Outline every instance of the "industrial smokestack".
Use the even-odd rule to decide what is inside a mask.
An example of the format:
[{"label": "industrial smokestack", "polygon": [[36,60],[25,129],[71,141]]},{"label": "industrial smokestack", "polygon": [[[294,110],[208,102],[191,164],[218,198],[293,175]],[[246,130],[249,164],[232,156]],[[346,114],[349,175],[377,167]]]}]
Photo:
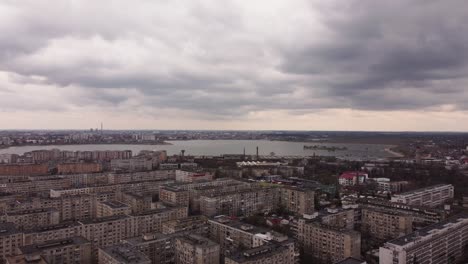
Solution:
[{"label": "industrial smokestack", "polygon": [[258,161],[259,158],[259,148],[257,145],[256,150],[256,157]]}]

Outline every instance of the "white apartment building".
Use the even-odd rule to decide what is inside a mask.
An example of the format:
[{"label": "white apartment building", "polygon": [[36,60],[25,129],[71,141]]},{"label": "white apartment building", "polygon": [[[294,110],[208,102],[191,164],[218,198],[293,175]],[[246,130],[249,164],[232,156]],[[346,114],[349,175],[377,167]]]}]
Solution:
[{"label": "white apartment building", "polygon": [[442,204],[446,201],[454,197],[454,186],[450,184],[440,184],[420,189],[391,196],[391,202],[401,203],[410,205],[434,207]]},{"label": "white apartment building", "polygon": [[465,213],[454,217],[442,222],[432,225],[410,234],[388,242],[379,250],[379,259],[381,264],[399,264],[422,263],[459,263],[463,253],[468,249],[468,214]]}]

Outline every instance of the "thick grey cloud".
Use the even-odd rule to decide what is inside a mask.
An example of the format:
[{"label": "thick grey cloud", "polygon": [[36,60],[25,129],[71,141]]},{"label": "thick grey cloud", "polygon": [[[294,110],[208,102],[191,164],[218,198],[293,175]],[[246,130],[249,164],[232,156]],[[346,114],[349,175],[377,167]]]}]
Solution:
[{"label": "thick grey cloud", "polygon": [[[206,119],[223,119],[240,118],[257,111],[285,111],[302,114],[332,108],[344,108],[374,110],[418,110],[451,105],[451,109],[468,109],[467,73],[468,51],[468,7],[463,0],[429,1],[374,1],[370,0],[332,1],[190,1],[48,1],[42,0],[20,1],[7,0],[0,3],[0,70],[11,75],[0,80],[0,93],[15,95],[16,101],[5,102],[3,110],[22,109],[22,105],[50,110],[85,108],[128,111],[154,111],[159,110],[192,113]],[[48,107],[46,99],[28,99],[27,93],[37,93],[36,96],[54,98],[54,103]]]},{"label": "thick grey cloud", "polygon": [[466,109],[467,91],[468,35],[462,32],[468,32],[468,7],[466,2],[459,0],[437,1],[379,1],[365,0],[359,1],[334,2],[326,6],[320,7],[324,15],[322,21],[329,32],[329,36],[318,42],[313,40],[302,47],[284,52],[284,62],[280,68],[286,72],[310,76],[329,76],[326,80],[310,83],[321,86],[325,95],[336,97],[348,97],[349,107],[363,109],[417,109],[444,104],[454,104],[458,107]]}]

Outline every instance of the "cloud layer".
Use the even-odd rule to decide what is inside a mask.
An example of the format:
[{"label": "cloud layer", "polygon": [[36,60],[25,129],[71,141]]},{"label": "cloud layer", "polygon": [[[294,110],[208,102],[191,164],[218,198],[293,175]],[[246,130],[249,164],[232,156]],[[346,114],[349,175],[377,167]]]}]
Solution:
[{"label": "cloud layer", "polygon": [[[467,76],[468,45],[468,5],[463,0],[429,1],[415,0],[375,1],[371,0],[289,1],[214,1],[144,1],[37,0],[21,1],[5,0],[0,5],[0,118],[14,121],[2,124],[6,128],[40,127],[30,121],[40,112],[45,120],[44,128],[88,126],[85,121],[80,121],[85,113],[91,113],[96,120],[107,119],[116,128],[181,128],[185,128],[294,129],[458,130],[468,129],[457,123],[447,123],[446,119],[467,118],[468,102]],[[402,123],[394,129],[388,125],[403,117],[414,117],[408,123],[408,129]],[[423,117],[425,112],[441,117],[437,124]],[[372,126],[363,127],[371,121],[362,116],[371,117]]]}]

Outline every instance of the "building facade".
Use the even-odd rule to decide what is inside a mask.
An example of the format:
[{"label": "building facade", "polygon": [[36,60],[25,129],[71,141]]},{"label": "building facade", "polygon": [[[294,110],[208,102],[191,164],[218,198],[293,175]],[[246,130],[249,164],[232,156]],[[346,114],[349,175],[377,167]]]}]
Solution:
[{"label": "building facade", "polygon": [[410,205],[421,206],[435,207],[444,204],[448,199],[453,199],[454,195],[454,186],[450,184],[440,184],[416,190],[395,195],[392,196],[391,201]]},{"label": "building facade", "polygon": [[309,255],[321,262],[328,263],[334,263],[349,257],[354,257],[359,258],[361,249],[361,234],[355,231],[343,229],[332,228],[316,222],[314,221],[309,221],[305,219],[301,219],[298,223],[298,240],[300,245],[303,249],[304,253]]},{"label": "building facade", "polygon": [[465,213],[427,227],[407,235],[385,243],[379,250],[379,258],[381,264],[399,264],[432,263],[458,263],[461,259],[464,253],[468,252],[468,215]]}]

